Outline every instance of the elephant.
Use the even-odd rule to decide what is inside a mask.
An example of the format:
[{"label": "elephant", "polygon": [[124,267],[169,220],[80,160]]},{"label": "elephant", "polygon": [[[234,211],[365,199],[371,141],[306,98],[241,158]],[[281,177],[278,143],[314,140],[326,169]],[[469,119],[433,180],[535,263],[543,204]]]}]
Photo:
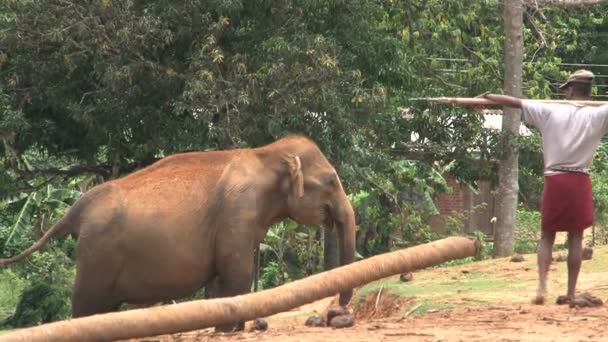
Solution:
[{"label": "elephant", "polygon": [[[303,135],[288,135],[263,146],[215,151],[177,153],[163,158],[149,166],[122,177],[99,184],[85,193],[70,208],[63,218],[44,234],[37,242],[17,256],[0,260],[1,267],[23,259],[44,246],[52,237],[70,234],[77,237],[76,254],[76,273],[72,296],[72,318],[117,311],[121,304],[145,305],[182,298],[214,282],[212,297],[231,297],[249,292],[253,277],[253,262],[254,250],[264,238],[270,225],[289,218],[301,224],[322,226],[326,229],[337,229],[341,266],[353,262],[355,257],[355,220],[354,211],[335,169],[312,139]],[[243,330],[244,321],[216,327],[216,331]],[[339,305],[346,306],[353,294],[351,289],[339,293]]]}]

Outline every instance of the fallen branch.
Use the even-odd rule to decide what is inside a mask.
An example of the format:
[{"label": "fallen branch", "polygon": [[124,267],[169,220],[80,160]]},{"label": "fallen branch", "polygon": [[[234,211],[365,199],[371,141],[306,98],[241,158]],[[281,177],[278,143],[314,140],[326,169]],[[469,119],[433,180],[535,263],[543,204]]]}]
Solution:
[{"label": "fallen branch", "polygon": [[110,341],[191,331],[239,321],[265,317],[294,308],[379,279],[440,264],[447,261],[475,255],[480,247],[479,241],[463,237],[451,237],[421,245],[382,254],[336,268],[274,288],[234,297],[192,301],[176,304],[97,315],[56,322],[13,331],[0,337],[0,341],[26,341],[30,342],[43,341]]},{"label": "fallen branch", "polygon": [[[433,98],[417,98],[411,99],[417,101],[425,101],[438,103],[460,105],[483,106],[501,106],[498,104],[488,99],[480,97],[479,98],[461,97],[437,97]],[[582,105],[587,106],[600,106],[608,104],[608,101],[587,101],[557,100],[550,99],[548,100],[543,100],[527,99],[527,101],[530,101],[542,103],[570,104]]]}]

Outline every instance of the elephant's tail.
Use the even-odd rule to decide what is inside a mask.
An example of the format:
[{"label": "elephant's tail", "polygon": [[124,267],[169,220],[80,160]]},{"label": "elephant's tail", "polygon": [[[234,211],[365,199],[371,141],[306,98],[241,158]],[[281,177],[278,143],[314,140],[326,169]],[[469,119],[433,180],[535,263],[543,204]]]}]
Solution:
[{"label": "elephant's tail", "polygon": [[30,255],[34,252],[44,247],[51,238],[63,236],[70,233],[77,238],[80,213],[85,205],[89,202],[89,196],[85,195],[79,200],[69,209],[67,214],[58,222],[52,227],[37,241],[31,246],[17,255],[10,258],[0,259],[0,268],[1,268],[22,260]]}]

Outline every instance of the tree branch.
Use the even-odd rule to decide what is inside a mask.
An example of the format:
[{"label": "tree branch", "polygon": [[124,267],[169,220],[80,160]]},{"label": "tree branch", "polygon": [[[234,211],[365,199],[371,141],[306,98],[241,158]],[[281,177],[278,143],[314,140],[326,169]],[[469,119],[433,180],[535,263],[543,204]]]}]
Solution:
[{"label": "tree branch", "polygon": [[468,47],[464,44],[462,44],[462,47],[471,54],[476,57],[482,62],[488,66],[499,80],[503,79],[499,73],[491,63],[489,62],[482,56],[472,49]]}]

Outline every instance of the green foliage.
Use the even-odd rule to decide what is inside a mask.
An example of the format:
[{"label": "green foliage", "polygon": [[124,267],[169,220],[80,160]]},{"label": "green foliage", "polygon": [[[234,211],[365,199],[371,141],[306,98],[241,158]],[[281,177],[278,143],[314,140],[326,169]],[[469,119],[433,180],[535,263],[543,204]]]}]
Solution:
[{"label": "green foliage", "polygon": [[514,248],[515,253],[519,253],[523,254],[530,253],[535,253],[537,250],[538,240],[540,239],[541,223],[541,213],[537,211],[526,210],[524,209],[519,209],[516,213],[515,235]]},{"label": "green foliage", "polygon": [[322,269],[323,251],[323,240],[316,238],[323,233],[316,227],[298,225],[295,221],[289,220],[273,225],[269,230],[264,240],[260,245],[261,258],[264,260],[258,286],[263,289],[281,285],[288,281],[315,273]]},{"label": "green foliage", "polygon": [[261,274],[259,281],[259,288],[262,289],[272,288],[281,285],[286,281],[290,279],[288,272],[283,271],[283,267],[279,265],[284,261],[270,261],[265,263],[264,267],[260,270]]},{"label": "green foliage", "polygon": [[543,185],[543,173],[544,169],[542,151],[542,142],[540,134],[536,129],[532,129],[532,135],[528,136],[521,136],[519,140],[519,172],[518,176],[519,190],[518,196],[525,208],[532,210],[540,210],[540,204]]},{"label": "green foliage", "polygon": [[64,319],[69,318],[71,314],[70,297],[70,288],[56,284],[44,282],[40,280],[34,280],[29,286],[25,288],[20,297],[15,313],[3,323],[13,327],[27,327]]},{"label": "green foliage", "polygon": [[[67,188],[56,188],[50,184],[40,190],[28,194],[24,193],[19,194],[13,199],[7,200],[4,204],[8,211],[13,210],[16,214],[13,218],[10,227],[0,225],[0,241],[2,241],[2,254],[16,254],[39,238],[31,236],[33,231],[37,231],[44,232],[62,217],[70,206],[80,197],[81,193]],[[16,236],[20,239],[14,240]]]},{"label": "green foliage", "polygon": [[26,281],[10,269],[3,269],[0,273],[0,319],[4,319],[13,313],[18,301],[21,293],[25,285]]},{"label": "green foliage", "polygon": [[593,163],[590,172],[592,181],[595,221],[594,234],[592,244],[608,244],[608,143],[602,142],[595,155]]},{"label": "green foliage", "polygon": [[33,192],[28,195],[23,194],[19,200],[15,201],[9,201],[8,205],[16,205],[21,207],[15,221],[14,225],[9,229],[8,234],[4,242],[3,250],[6,250],[15,234],[19,232],[23,233],[32,228],[43,230],[51,225],[51,222],[55,222],[62,217],[66,210],[80,197],[81,193],[79,192],[64,188],[55,188],[51,185],[47,185],[45,189],[39,191]]},{"label": "green foliage", "polygon": [[71,286],[75,273],[74,265],[66,255],[64,251],[73,250],[74,241],[68,238],[62,245],[41,253],[35,253],[29,258],[28,263],[21,264],[17,267],[18,273],[27,281],[20,294],[14,293],[18,299],[14,313],[4,321],[5,325],[16,327],[24,327],[69,318],[71,314]]},{"label": "green foliage", "polygon": [[11,132],[23,131],[27,129],[29,125],[22,112],[13,109],[10,104],[10,100],[9,96],[0,91],[0,135],[4,137],[6,136],[10,136]]},{"label": "green foliage", "polygon": [[[20,285],[11,291],[14,301],[6,306],[1,306],[4,311],[14,312],[3,324],[14,327],[24,327],[70,317],[70,301],[71,285],[74,275],[74,264],[68,256],[72,254],[76,242],[69,237],[64,239],[55,239],[48,243],[44,250],[35,253],[29,257],[27,262],[19,263],[12,267],[17,280],[13,282]],[[70,205],[80,197],[80,192],[65,188],[56,187],[49,184],[39,190],[28,193],[19,193],[13,198],[6,200],[0,204],[4,207],[7,220],[0,221],[0,241],[2,248],[2,253],[6,255],[13,255],[30,246],[44,232],[63,216]]]}]

